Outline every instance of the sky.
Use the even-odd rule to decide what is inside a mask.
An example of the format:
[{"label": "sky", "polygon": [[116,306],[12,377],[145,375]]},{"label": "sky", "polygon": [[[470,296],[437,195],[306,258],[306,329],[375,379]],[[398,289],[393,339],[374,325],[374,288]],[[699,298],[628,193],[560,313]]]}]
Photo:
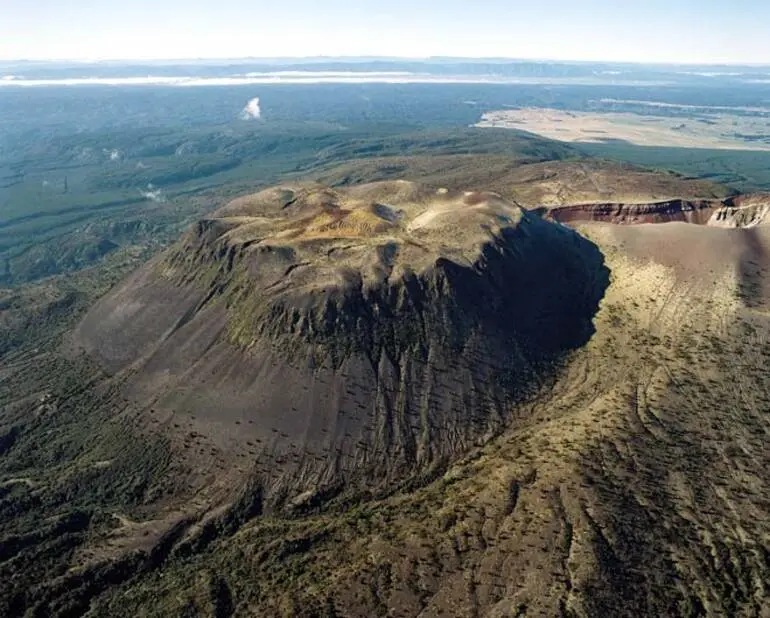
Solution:
[{"label": "sky", "polygon": [[130,59],[233,58],[291,56],[392,56],[415,57],[440,56],[640,62],[770,64],[770,1],[764,0],[260,0],[0,0],[0,60],[31,59],[81,60]]}]

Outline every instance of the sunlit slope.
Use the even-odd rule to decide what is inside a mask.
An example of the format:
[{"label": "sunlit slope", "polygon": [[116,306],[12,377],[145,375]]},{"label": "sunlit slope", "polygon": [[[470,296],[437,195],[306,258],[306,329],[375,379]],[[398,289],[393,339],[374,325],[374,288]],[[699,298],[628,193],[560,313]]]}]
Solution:
[{"label": "sunlit slope", "polygon": [[733,193],[728,187],[706,180],[686,177],[673,173],[595,159],[580,159],[566,156],[561,160],[528,160],[507,156],[472,154],[456,154],[448,156],[390,156],[336,163],[328,168],[313,172],[313,177],[326,184],[342,185],[394,179],[416,180],[433,186],[459,190],[471,189],[496,192],[526,208],[549,207],[573,204],[600,203],[645,203],[676,199],[693,200],[721,199]]}]

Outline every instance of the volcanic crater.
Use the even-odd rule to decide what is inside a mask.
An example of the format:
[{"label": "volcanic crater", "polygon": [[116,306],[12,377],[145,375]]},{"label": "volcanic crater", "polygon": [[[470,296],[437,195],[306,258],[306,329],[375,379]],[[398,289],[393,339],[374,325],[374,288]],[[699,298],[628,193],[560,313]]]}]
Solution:
[{"label": "volcanic crater", "polygon": [[588,240],[562,225],[549,222],[492,192],[454,191],[403,181],[390,181],[337,189],[311,184],[281,186],[235,200],[194,226],[181,241],[137,271],[94,306],[75,331],[73,343],[98,362],[151,427],[151,419],[161,419],[183,453],[181,432],[193,429],[212,449],[183,455],[200,467],[213,452],[223,462],[245,457],[244,474],[260,488],[261,509],[296,509],[345,492],[376,494],[424,479],[512,424],[526,422],[525,402],[558,374],[565,358],[592,335],[592,319],[610,278],[599,250]]}]

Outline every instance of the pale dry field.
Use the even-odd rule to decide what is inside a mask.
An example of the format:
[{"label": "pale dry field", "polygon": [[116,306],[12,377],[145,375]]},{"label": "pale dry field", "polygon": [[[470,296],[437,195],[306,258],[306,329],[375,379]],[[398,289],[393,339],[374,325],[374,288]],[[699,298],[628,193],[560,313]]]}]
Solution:
[{"label": "pale dry field", "polygon": [[742,116],[725,113],[716,113],[687,118],[621,113],[574,112],[554,109],[527,108],[490,111],[483,115],[477,127],[519,129],[549,138],[572,143],[596,143],[622,141],[641,146],[653,146],[770,151],[770,118]]}]

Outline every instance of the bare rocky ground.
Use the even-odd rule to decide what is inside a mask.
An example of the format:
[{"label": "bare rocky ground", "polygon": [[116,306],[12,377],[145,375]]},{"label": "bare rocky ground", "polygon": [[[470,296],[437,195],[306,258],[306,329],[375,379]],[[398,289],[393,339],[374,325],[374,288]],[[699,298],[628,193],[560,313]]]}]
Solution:
[{"label": "bare rocky ground", "polygon": [[[132,400],[124,389],[133,372],[106,380],[85,359],[78,372],[34,355],[16,359],[14,367],[38,363],[41,372],[61,371],[58,388],[42,394],[28,378],[26,398],[12,397],[19,416],[35,410],[34,428],[4,429],[0,446],[6,460],[0,494],[2,508],[30,509],[36,499],[60,516],[28,532],[21,517],[16,531],[6,531],[0,553],[0,570],[9,584],[4,600],[6,614],[21,609],[33,615],[158,616],[770,616],[770,458],[766,446],[770,423],[768,276],[770,229],[755,218],[762,202],[730,229],[685,223],[622,225],[573,217],[571,223],[601,254],[609,276],[588,341],[565,352],[524,398],[507,401],[505,424],[410,480],[362,498],[360,493],[320,495],[293,512],[263,510],[264,485],[254,484],[253,461],[259,449],[245,418],[231,433],[244,442],[236,451],[209,438],[213,419],[163,413]],[[62,469],[49,444],[32,446],[26,441],[43,435],[75,462]],[[23,593],[23,576],[38,563],[42,583]],[[81,428],[79,437],[58,438],[72,423]],[[33,474],[48,458],[52,470]],[[238,359],[227,358],[229,368],[237,374]],[[537,276],[544,281],[552,270],[540,269]]]},{"label": "bare rocky ground", "polygon": [[526,208],[533,208],[592,203],[650,203],[675,199],[692,200],[722,199],[733,193],[729,188],[706,180],[684,177],[674,173],[652,170],[627,164],[591,159],[553,161],[547,160],[522,162],[507,156],[445,155],[384,157],[352,161],[346,164],[335,164],[325,171],[318,171],[315,176],[321,183],[329,185],[366,183],[376,180],[406,179],[455,190],[494,191]]}]

